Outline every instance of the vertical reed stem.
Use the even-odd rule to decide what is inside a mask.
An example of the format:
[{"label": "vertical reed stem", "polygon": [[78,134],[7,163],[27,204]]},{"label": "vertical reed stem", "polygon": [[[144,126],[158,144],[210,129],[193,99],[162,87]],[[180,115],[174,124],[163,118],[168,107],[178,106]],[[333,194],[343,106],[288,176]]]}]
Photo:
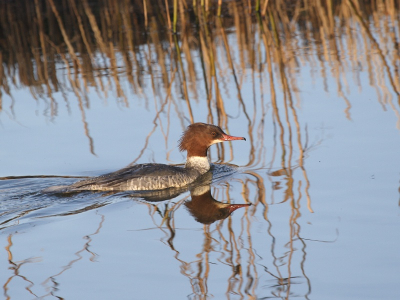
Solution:
[{"label": "vertical reed stem", "polygon": [[173,33],[174,33],[178,32],[176,31],[177,17],[177,10],[178,6],[177,1],[179,0],[174,0],[174,7],[173,22]]},{"label": "vertical reed stem", "polygon": [[144,11],[145,23],[145,27],[149,26],[148,25],[148,21],[147,10],[146,0],[143,0]]},{"label": "vertical reed stem", "polygon": [[168,26],[169,30],[173,29],[171,27],[171,23],[169,11],[169,7],[168,0],[165,0],[166,11],[167,17]]},{"label": "vertical reed stem", "polygon": [[264,5],[263,3],[262,16],[265,16],[267,7],[268,5],[269,0],[265,0]]}]

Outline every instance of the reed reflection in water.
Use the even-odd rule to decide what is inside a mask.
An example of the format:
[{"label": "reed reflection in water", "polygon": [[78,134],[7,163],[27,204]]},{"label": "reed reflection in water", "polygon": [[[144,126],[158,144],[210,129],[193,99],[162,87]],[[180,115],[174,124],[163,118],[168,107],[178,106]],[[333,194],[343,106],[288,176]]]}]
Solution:
[{"label": "reed reflection in water", "polygon": [[[164,148],[153,158],[159,162],[181,162],[174,145],[179,132],[195,120],[212,123],[232,132],[240,128],[247,132],[249,144],[240,148],[230,144],[214,146],[210,159],[219,162],[233,162],[243,167],[238,174],[213,182],[212,197],[222,203],[253,203],[250,207],[238,211],[232,216],[204,226],[195,221],[203,219],[192,212],[196,201],[186,192],[169,201],[157,202],[126,200],[123,195],[83,194],[64,199],[44,197],[37,192],[42,185],[59,184],[63,179],[30,182],[7,179],[2,186],[1,228],[3,233],[2,248],[8,256],[1,264],[4,296],[12,298],[13,293],[22,296],[77,298],[74,289],[81,296],[94,297],[86,293],[97,289],[98,283],[110,282],[121,288],[105,294],[118,298],[136,280],[136,287],[154,284],[158,288],[151,291],[143,288],[138,295],[160,297],[162,291],[176,290],[176,294],[193,299],[220,298],[302,297],[307,299],[312,295],[327,295],[318,291],[320,276],[329,283],[328,275],[315,262],[326,251],[343,247],[362,249],[363,236],[353,243],[340,244],[335,221],[317,201],[319,218],[312,216],[316,199],[332,199],[347,188],[334,181],[328,191],[335,196],[328,197],[314,174],[312,182],[306,159],[328,139],[323,134],[318,138],[309,134],[308,120],[301,118],[303,108],[310,103],[306,94],[313,82],[322,83],[325,94],[342,99],[343,116],[351,121],[356,113],[353,95],[356,86],[360,92],[372,86],[376,92],[372,100],[395,117],[395,126],[400,129],[399,100],[399,3],[395,1],[239,1],[87,1],[34,0],[0,4],[0,118],[21,122],[18,94],[20,89],[27,89],[38,104],[40,116],[55,123],[66,109],[73,115],[78,111],[89,152],[101,156],[100,136],[92,134],[97,125],[90,123],[88,116],[99,104],[94,99],[145,115],[134,124],[143,131],[134,150],[133,163],[149,160],[147,154],[157,148]],[[306,227],[310,219],[329,233],[314,232]],[[338,177],[356,171],[350,164],[344,165]],[[80,274],[90,274],[90,278],[75,289],[76,278],[83,279]],[[352,256],[346,252],[342,268],[348,269]],[[352,210],[347,213],[358,214],[361,204]],[[48,221],[56,230],[42,226]],[[334,244],[328,249],[316,244]],[[12,169],[6,164],[4,176]],[[335,281],[333,285],[339,289],[343,286]],[[43,271],[37,276],[38,263]],[[40,252],[44,246],[50,254]],[[163,242],[156,245],[148,239]],[[326,225],[324,217],[333,222]],[[166,141],[161,147],[160,137]]]}]

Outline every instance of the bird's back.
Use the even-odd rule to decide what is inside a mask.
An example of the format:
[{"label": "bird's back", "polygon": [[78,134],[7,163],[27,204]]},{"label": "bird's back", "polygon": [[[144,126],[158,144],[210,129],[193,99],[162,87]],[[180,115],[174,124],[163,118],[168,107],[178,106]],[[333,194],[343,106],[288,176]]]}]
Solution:
[{"label": "bird's back", "polygon": [[150,164],[143,164],[126,167],[120,170],[93,178],[77,182],[69,187],[70,191],[94,190],[113,191],[119,191],[152,190],[158,190],[173,187],[182,187],[194,181],[199,176],[199,172],[197,170],[184,168],[183,167],[160,164],[148,163]]}]

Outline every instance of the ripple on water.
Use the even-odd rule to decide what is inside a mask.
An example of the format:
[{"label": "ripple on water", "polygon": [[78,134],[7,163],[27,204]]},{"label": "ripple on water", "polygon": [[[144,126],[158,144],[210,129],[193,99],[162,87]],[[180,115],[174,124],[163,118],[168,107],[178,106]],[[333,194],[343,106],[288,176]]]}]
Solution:
[{"label": "ripple on water", "polygon": [[200,185],[207,185],[218,182],[232,175],[237,172],[238,166],[227,164],[212,164],[212,173],[208,173],[200,178],[193,184],[184,188],[174,189],[169,189],[162,191],[152,191],[144,193],[138,192],[123,192],[115,193],[97,192],[61,193],[56,194],[52,193],[42,193],[43,190],[51,186],[68,185],[73,183],[78,179],[72,178],[25,178],[4,180],[0,181],[0,231],[18,225],[34,223],[36,225],[46,218],[76,214],[101,207],[113,202],[129,199],[139,199],[151,201],[157,201],[170,200],[186,192],[195,186]]}]

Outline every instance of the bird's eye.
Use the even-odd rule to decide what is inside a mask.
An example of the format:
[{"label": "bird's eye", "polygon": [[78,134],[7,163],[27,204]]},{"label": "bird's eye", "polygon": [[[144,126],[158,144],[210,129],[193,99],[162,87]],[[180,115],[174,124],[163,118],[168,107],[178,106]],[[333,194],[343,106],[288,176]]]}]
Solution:
[{"label": "bird's eye", "polygon": [[216,136],[216,132],[212,132],[211,134],[214,138]]}]

